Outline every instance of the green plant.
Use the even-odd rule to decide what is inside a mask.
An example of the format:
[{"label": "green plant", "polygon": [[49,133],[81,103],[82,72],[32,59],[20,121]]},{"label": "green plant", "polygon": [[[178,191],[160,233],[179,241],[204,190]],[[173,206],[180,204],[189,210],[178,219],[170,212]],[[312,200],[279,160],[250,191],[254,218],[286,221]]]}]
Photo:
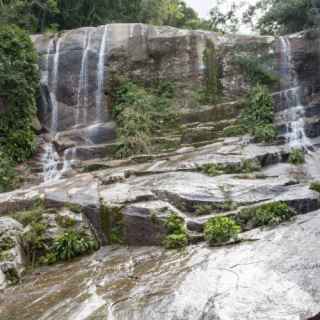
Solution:
[{"label": "green plant", "polygon": [[147,88],[141,85],[128,81],[120,81],[115,91],[113,111],[113,115],[117,122],[118,127],[117,131],[119,139],[119,148],[117,152],[117,157],[124,158],[136,154],[149,154],[154,147],[152,144],[152,137],[159,131],[176,124],[176,115],[172,110],[172,98],[174,95],[174,86],[168,82],[158,83],[156,87]]},{"label": "green plant", "polygon": [[69,203],[67,203],[63,206],[68,209],[74,213],[79,214],[82,212],[82,209],[80,205]]},{"label": "green plant", "polygon": [[207,215],[211,213],[213,209],[213,206],[209,205],[197,205],[195,208],[195,215],[200,216]]},{"label": "green plant", "polygon": [[240,226],[232,219],[227,217],[216,217],[210,219],[206,224],[204,228],[205,238],[209,243],[210,245],[221,244],[225,243],[231,240],[237,240],[239,234],[241,230]]},{"label": "green plant", "polygon": [[17,27],[13,26],[0,26],[0,104],[1,108],[0,117],[0,151],[10,160],[16,162],[21,162],[31,157],[35,149],[36,145],[35,134],[32,128],[32,122],[36,115],[36,101],[39,84],[39,71],[37,65],[37,55],[30,38],[28,34]]},{"label": "green plant", "polygon": [[9,159],[7,155],[0,151],[0,193],[3,192],[11,191],[15,187],[17,179],[17,174],[15,169],[15,165],[13,161]]},{"label": "green plant", "polygon": [[241,115],[241,125],[246,131],[254,136],[257,142],[265,142],[269,143],[273,141],[277,136],[277,132],[273,125],[274,119],[274,113],[272,96],[267,88],[258,84],[251,90],[247,101],[247,105],[245,109]]},{"label": "green plant", "polygon": [[234,126],[229,126],[223,129],[223,135],[226,137],[240,136],[245,134],[246,132],[242,126],[240,125],[232,125]]},{"label": "green plant", "polygon": [[305,163],[305,155],[303,150],[299,149],[292,149],[290,152],[288,160],[289,163],[295,165],[301,165]]},{"label": "green plant", "polygon": [[75,226],[77,222],[76,221],[74,218],[67,216],[57,215],[55,219],[58,225],[63,228],[69,228]]},{"label": "green plant", "polygon": [[255,57],[251,54],[250,56],[237,55],[233,61],[238,65],[239,65],[243,72],[245,72],[250,81],[253,86],[258,84],[262,85],[271,86],[278,82],[278,79],[273,72],[271,72],[269,68],[265,66],[264,62],[261,57]]},{"label": "green plant", "polygon": [[[241,162],[240,169],[241,172],[238,173],[251,173],[256,171],[260,171],[261,169],[261,165],[258,161],[250,159],[246,159]],[[239,172],[234,172],[237,173]]]},{"label": "green plant", "polygon": [[244,225],[248,225],[251,227],[257,227],[269,225],[277,225],[291,218],[295,215],[295,211],[289,207],[287,203],[281,202],[274,202],[272,203],[268,203],[257,207],[249,208],[242,209],[238,218],[240,223]]},{"label": "green plant", "polygon": [[312,183],[311,182],[310,189],[319,193],[320,193],[320,182],[318,181],[316,181]]},{"label": "green plant", "polygon": [[[70,260],[76,257],[84,254],[89,253],[97,249],[97,242],[91,239],[84,233],[80,233],[73,231],[66,232],[55,240],[52,251],[56,255],[57,261],[61,261]],[[53,259],[53,257],[50,258]]]},{"label": "green plant", "polygon": [[176,214],[177,213],[171,213],[167,218],[165,222],[166,232],[167,230],[167,235],[164,240],[163,242],[164,246],[168,249],[179,249],[184,247],[188,245],[188,239],[187,232],[186,228],[184,224],[184,219]]},{"label": "green plant", "polygon": [[13,248],[14,246],[15,248],[15,242],[11,237],[7,237],[5,236],[1,238],[0,243],[0,252],[2,251],[6,251]]},{"label": "green plant", "polygon": [[42,215],[45,210],[45,209],[40,199],[36,201],[35,202],[33,206],[33,207],[28,210],[20,211],[11,215],[14,219],[21,223],[24,227],[33,223],[37,223],[41,222],[42,218]]},{"label": "green plant", "polygon": [[221,169],[221,165],[213,163],[207,163],[209,164],[205,164],[200,167],[199,168],[198,170],[203,173],[207,175],[212,177],[223,174],[224,172],[222,168]]}]

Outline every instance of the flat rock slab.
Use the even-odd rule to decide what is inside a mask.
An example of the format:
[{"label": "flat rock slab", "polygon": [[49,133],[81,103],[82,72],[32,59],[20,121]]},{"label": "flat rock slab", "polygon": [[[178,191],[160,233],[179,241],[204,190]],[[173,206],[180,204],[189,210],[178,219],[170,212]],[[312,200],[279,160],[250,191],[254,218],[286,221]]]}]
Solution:
[{"label": "flat rock slab", "polygon": [[192,320],[196,319],[243,320],[306,320],[319,313],[320,309],[319,243],[320,239],[320,210],[300,217],[294,222],[284,224],[274,229],[261,231],[251,231],[245,236],[259,240],[221,248],[209,248],[205,245],[193,246],[182,252],[166,252],[161,249],[152,247],[147,248],[119,249],[106,248],[92,256],[66,265],[60,265],[39,271],[30,277],[19,287],[8,289],[1,295],[0,316],[2,320],[16,319],[26,320],[45,319],[49,320],[62,319],[105,319]]}]

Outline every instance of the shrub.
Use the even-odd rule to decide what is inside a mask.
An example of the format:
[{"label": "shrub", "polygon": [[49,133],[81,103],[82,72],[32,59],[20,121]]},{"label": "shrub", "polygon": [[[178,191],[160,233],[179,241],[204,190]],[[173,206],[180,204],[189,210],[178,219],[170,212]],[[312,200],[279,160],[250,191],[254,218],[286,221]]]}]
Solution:
[{"label": "shrub", "polygon": [[305,155],[303,151],[304,150],[298,149],[292,149],[289,155],[288,163],[295,165],[300,165],[305,163]]},{"label": "shrub", "polygon": [[320,182],[318,181],[311,183],[310,188],[310,189],[319,193],[320,193]]},{"label": "shrub", "polygon": [[121,81],[117,89],[114,98],[113,115],[117,122],[118,128],[118,135],[120,143],[120,147],[117,153],[117,157],[124,158],[136,154],[150,153],[152,149],[151,139],[156,132],[172,125],[175,121],[176,117],[175,113],[171,110],[172,104],[172,100],[174,89],[173,85],[167,82],[158,83],[156,87],[148,89],[138,84],[128,81]]},{"label": "shrub", "polygon": [[245,134],[246,132],[242,126],[240,125],[233,125],[235,126],[230,126],[223,129],[223,135],[226,137],[240,136]]},{"label": "shrub", "polygon": [[217,217],[215,218],[211,218],[206,224],[204,230],[205,235],[205,239],[209,242],[210,245],[220,244],[225,243],[231,240],[237,240],[239,234],[241,230],[240,226],[232,219],[227,217]]},{"label": "shrub", "polygon": [[67,216],[57,215],[55,219],[58,225],[63,228],[69,228],[75,226],[77,222],[76,221],[74,218]]},{"label": "shrub", "polygon": [[239,222],[242,224],[249,225],[249,227],[256,227],[272,225],[277,225],[292,218],[295,214],[295,211],[289,207],[286,203],[282,202],[275,202],[273,203],[268,203],[254,208],[250,208],[242,209],[239,216]]},{"label": "shrub", "polygon": [[76,257],[84,254],[89,253],[97,249],[97,242],[91,239],[84,233],[80,233],[73,231],[66,232],[55,240],[52,252],[56,257],[56,261],[61,261],[70,260]]},{"label": "shrub", "polygon": [[17,181],[17,177],[14,162],[7,157],[4,153],[0,151],[0,193],[3,192],[11,191],[15,186]]},{"label": "shrub", "polygon": [[175,213],[171,213],[168,217],[165,222],[165,226],[167,231],[167,235],[164,240],[163,245],[168,249],[177,249],[182,248],[188,245],[188,240],[187,231],[184,224],[184,219],[180,217]]},{"label": "shrub", "polygon": [[277,132],[273,125],[274,117],[273,101],[269,90],[265,87],[259,84],[253,88],[248,96],[247,105],[245,109],[241,115],[241,123],[244,129],[249,133],[253,135],[258,142],[265,142],[269,143],[273,141],[277,136]]},{"label": "shrub", "polygon": [[14,26],[0,26],[0,105],[2,100],[3,109],[0,113],[0,150],[11,160],[15,162],[21,162],[31,157],[35,149],[35,134],[32,128],[32,121],[36,115],[36,99],[38,91],[39,81],[39,73],[37,65],[37,55],[29,35],[25,32]]}]

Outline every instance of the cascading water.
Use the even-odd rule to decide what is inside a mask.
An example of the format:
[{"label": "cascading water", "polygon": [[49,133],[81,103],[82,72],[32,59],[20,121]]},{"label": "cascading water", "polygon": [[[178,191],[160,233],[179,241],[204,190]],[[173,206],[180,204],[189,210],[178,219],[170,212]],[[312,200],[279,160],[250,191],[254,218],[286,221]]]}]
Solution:
[{"label": "cascading water", "polygon": [[108,25],[106,25],[103,32],[100,49],[99,52],[99,56],[97,74],[97,83],[98,87],[96,95],[96,122],[99,123],[103,121],[102,116],[102,108],[104,89],[104,79],[105,55],[107,44],[107,40],[109,28]]},{"label": "cascading water", "polygon": [[[56,98],[57,87],[58,81],[58,72],[59,60],[60,48],[62,39],[61,38],[56,41],[55,53],[53,59],[52,77],[50,77],[50,55],[54,47],[55,39],[51,39],[48,46],[47,55],[47,69],[48,71],[46,81],[47,86],[51,85],[53,89],[50,95],[51,105],[52,109],[51,111],[52,115],[51,120],[50,134],[54,137],[58,129],[58,104]],[[59,164],[60,160],[59,156],[54,147],[53,143],[49,142],[44,147],[44,153],[42,157],[43,171],[43,176],[44,182],[54,181],[60,178],[61,174],[59,170]]]},{"label": "cascading water", "polygon": [[281,51],[281,78],[287,82],[283,85],[283,89],[280,93],[283,101],[285,101],[286,110],[283,112],[283,116],[286,122],[286,136],[288,144],[290,148],[299,148],[308,149],[311,145],[304,131],[305,124],[304,120],[305,112],[305,107],[302,102],[301,95],[301,88],[293,61],[292,50],[291,44],[289,39],[285,37],[280,37]]},{"label": "cascading water", "polygon": [[80,74],[78,94],[77,100],[77,104],[75,124],[76,127],[80,125],[81,123],[86,124],[87,120],[88,96],[88,55],[90,50],[91,36],[91,31],[87,31],[84,40],[84,49],[82,57]]}]

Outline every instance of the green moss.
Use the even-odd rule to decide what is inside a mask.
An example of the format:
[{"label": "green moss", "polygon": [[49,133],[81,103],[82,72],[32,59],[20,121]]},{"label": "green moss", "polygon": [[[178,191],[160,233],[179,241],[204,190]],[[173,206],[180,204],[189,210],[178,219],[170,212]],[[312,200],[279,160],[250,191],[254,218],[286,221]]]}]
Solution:
[{"label": "green moss", "polygon": [[163,241],[163,245],[168,249],[179,249],[183,248],[188,245],[188,240],[187,231],[185,225],[184,219],[176,214],[177,213],[171,213],[167,218],[165,222],[165,226],[167,231],[167,235]]},{"label": "green moss", "polygon": [[108,244],[123,244],[124,242],[124,228],[123,219],[122,208],[111,208],[107,206],[104,204],[102,204],[100,213],[101,217],[102,229],[103,229],[108,241]]},{"label": "green moss", "polygon": [[244,160],[239,164],[220,164],[212,163],[206,164],[198,168],[199,171],[207,175],[212,177],[224,174],[233,174],[246,173],[250,173],[261,170],[261,165],[258,161],[250,159],[246,159],[248,160]]},{"label": "green moss", "polygon": [[249,208],[242,209],[239,215],[238,220],[240,224],[245,226],[256,227],[272,225],[277,225],[291,218],[296,214],[294,210],[289,207],[286,203],[282,202],[275,202],[271,203],[268,203],[257,207]]},{"label": "green moss", "polygon": [[82,213],[82,207],[80,205],[69,203],[68,203],[64,205],[65,207],[66,208],[73,212],[74,213],[78,214]]},{"label": "green moss", "polygon": [[239,234],[241,230],[240,226],[232,219],[227,217],[218,217],[214,218],[211,218],[206,224],[204,228],[205,238],[209,243],[211,245],[222,244],[227,242],[231,240],[237,240]]},{"label": "green moss", "polygon": [[299,149],[292,149],[289,155],[289,157],[288,161],[290,164],[297,165],[301,165],[305,163],[305,155],[303,150]]},{"label": "green moss", "polygon": [[203,55],[203,59],[205,67],[205,72],[206,88],[202,93],[203,99],[202,103],[206,102],[207,103],[215,103],[218,101],[221,94],[221,90],[220,73],[220,65],[218,60],[215,46],[212,41],[208,40],[206,44],[206,48]]},{"label": "green moss", "polygon": [[77,223],[75,219],[68,216],[57,215],[55,219],[58,225],[63,228],[70,228],[76,225],[76,223]]},{"label": "green moss", "polygon": [[230,126],[223,129],[223,133],[224,137],[228,137],[239,136],[244,135],[246,132],[244,128],[240,125],[233,125],[235,126]]},{"label": "green moss", "polygon": [[318,181],[311,183],[310,188],[310,189],[319,193],[320,193],[320,182]]}]

